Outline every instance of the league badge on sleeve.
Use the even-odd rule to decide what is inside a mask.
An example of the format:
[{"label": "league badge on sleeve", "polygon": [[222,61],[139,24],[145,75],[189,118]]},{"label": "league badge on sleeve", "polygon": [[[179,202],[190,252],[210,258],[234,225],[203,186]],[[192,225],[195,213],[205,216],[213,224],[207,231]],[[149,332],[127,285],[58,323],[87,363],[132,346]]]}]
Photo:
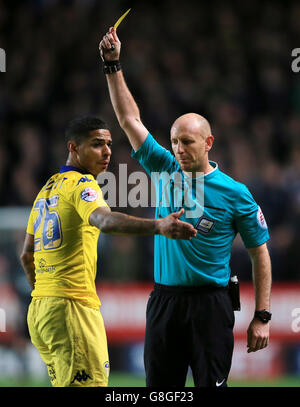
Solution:
[{"label": "league badge on sleeve", "polygon": [[98,192],[94,189],[90,187],[86,187],[81,193],[81,199],[87,202],[91,202],[95,201],[98,197]]},{"label": "league badge on sleeve", "polygon": [[258,223],[259,224],[261,228],[266,229],[268,228],[266,227],[268,227],[262,211],[260,207],[258,207],[257,215],[257,219]]}]

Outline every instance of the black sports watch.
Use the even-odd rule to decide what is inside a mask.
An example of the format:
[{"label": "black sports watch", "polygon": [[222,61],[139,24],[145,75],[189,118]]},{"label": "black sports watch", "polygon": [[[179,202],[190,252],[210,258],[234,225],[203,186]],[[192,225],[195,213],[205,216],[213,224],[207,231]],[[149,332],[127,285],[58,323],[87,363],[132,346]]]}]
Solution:
[{"label": "black sports watch", "polygon": [[271,319],[272,314],[268,311],[264,309],[265,310],[255,311],[254,316],[254,318],[258,318],[261,322],[266,323],[270,321]]}]

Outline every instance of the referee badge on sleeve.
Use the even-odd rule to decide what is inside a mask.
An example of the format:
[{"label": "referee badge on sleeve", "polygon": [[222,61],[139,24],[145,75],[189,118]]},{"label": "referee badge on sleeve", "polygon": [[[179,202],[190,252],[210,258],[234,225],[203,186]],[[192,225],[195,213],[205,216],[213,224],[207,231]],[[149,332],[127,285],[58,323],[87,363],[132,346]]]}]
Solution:
[{"label": "referee badge on sleeve", "polygon": [[200,217],[195,227],[198,231],[206,234],[210,233],[213,228],[215,224],[215,222],[214,220],[204,216],[203,216],[201,217]]},{"label": "referee badge on sleeve", "polygon": [[267,224],[262,211],[260,207],[258,207],[257,215],[257,219],[258,223],[259,224],[261,228],[266,229],[267,229]]}]

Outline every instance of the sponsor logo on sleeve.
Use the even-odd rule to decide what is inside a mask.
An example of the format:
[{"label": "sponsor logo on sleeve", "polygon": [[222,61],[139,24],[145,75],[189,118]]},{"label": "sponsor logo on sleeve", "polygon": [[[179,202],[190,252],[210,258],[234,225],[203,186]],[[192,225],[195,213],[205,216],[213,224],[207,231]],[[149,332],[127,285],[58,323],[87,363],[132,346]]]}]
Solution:
[{"label": "sponsor logo on sleeve", "polygon": [[90,187],[86,187],[81,193],[81,199],[87,202],[91,202],[95,201],[98,197],[98,192],[94,189]]},{"label": "sponsor logo on sleeve", "polygon": [[257,219],[258,223],[259,224],[261,228],[266,229],[268,228],[266,227],[268,227],[262,211],[260,207],[258,207],[257,215]]}]

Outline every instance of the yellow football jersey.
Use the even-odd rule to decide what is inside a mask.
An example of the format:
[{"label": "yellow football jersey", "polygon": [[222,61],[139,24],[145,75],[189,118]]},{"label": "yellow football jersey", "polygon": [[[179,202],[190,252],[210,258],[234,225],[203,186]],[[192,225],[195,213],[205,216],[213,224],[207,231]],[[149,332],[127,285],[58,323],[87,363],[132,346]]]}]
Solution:
[{"label": "yellow football jersey", "polygon": [[33,205],[27,227],[27,233],[34,235],[34,259],[36,280],[34,289],[32,293],[32,297],[63,297],[75,299],[87,306],[95,308],[100,307],[100,301],[96,292],[95,284],[97,257],[97,244],[100,230],[90,225],[88,220],[91,213],[98,207],[108,206],[104,199],[100,188],[93,176],[89,174],[83,174],[74,167],[63,166],[60,172],[51,177],[39,193]]}]

